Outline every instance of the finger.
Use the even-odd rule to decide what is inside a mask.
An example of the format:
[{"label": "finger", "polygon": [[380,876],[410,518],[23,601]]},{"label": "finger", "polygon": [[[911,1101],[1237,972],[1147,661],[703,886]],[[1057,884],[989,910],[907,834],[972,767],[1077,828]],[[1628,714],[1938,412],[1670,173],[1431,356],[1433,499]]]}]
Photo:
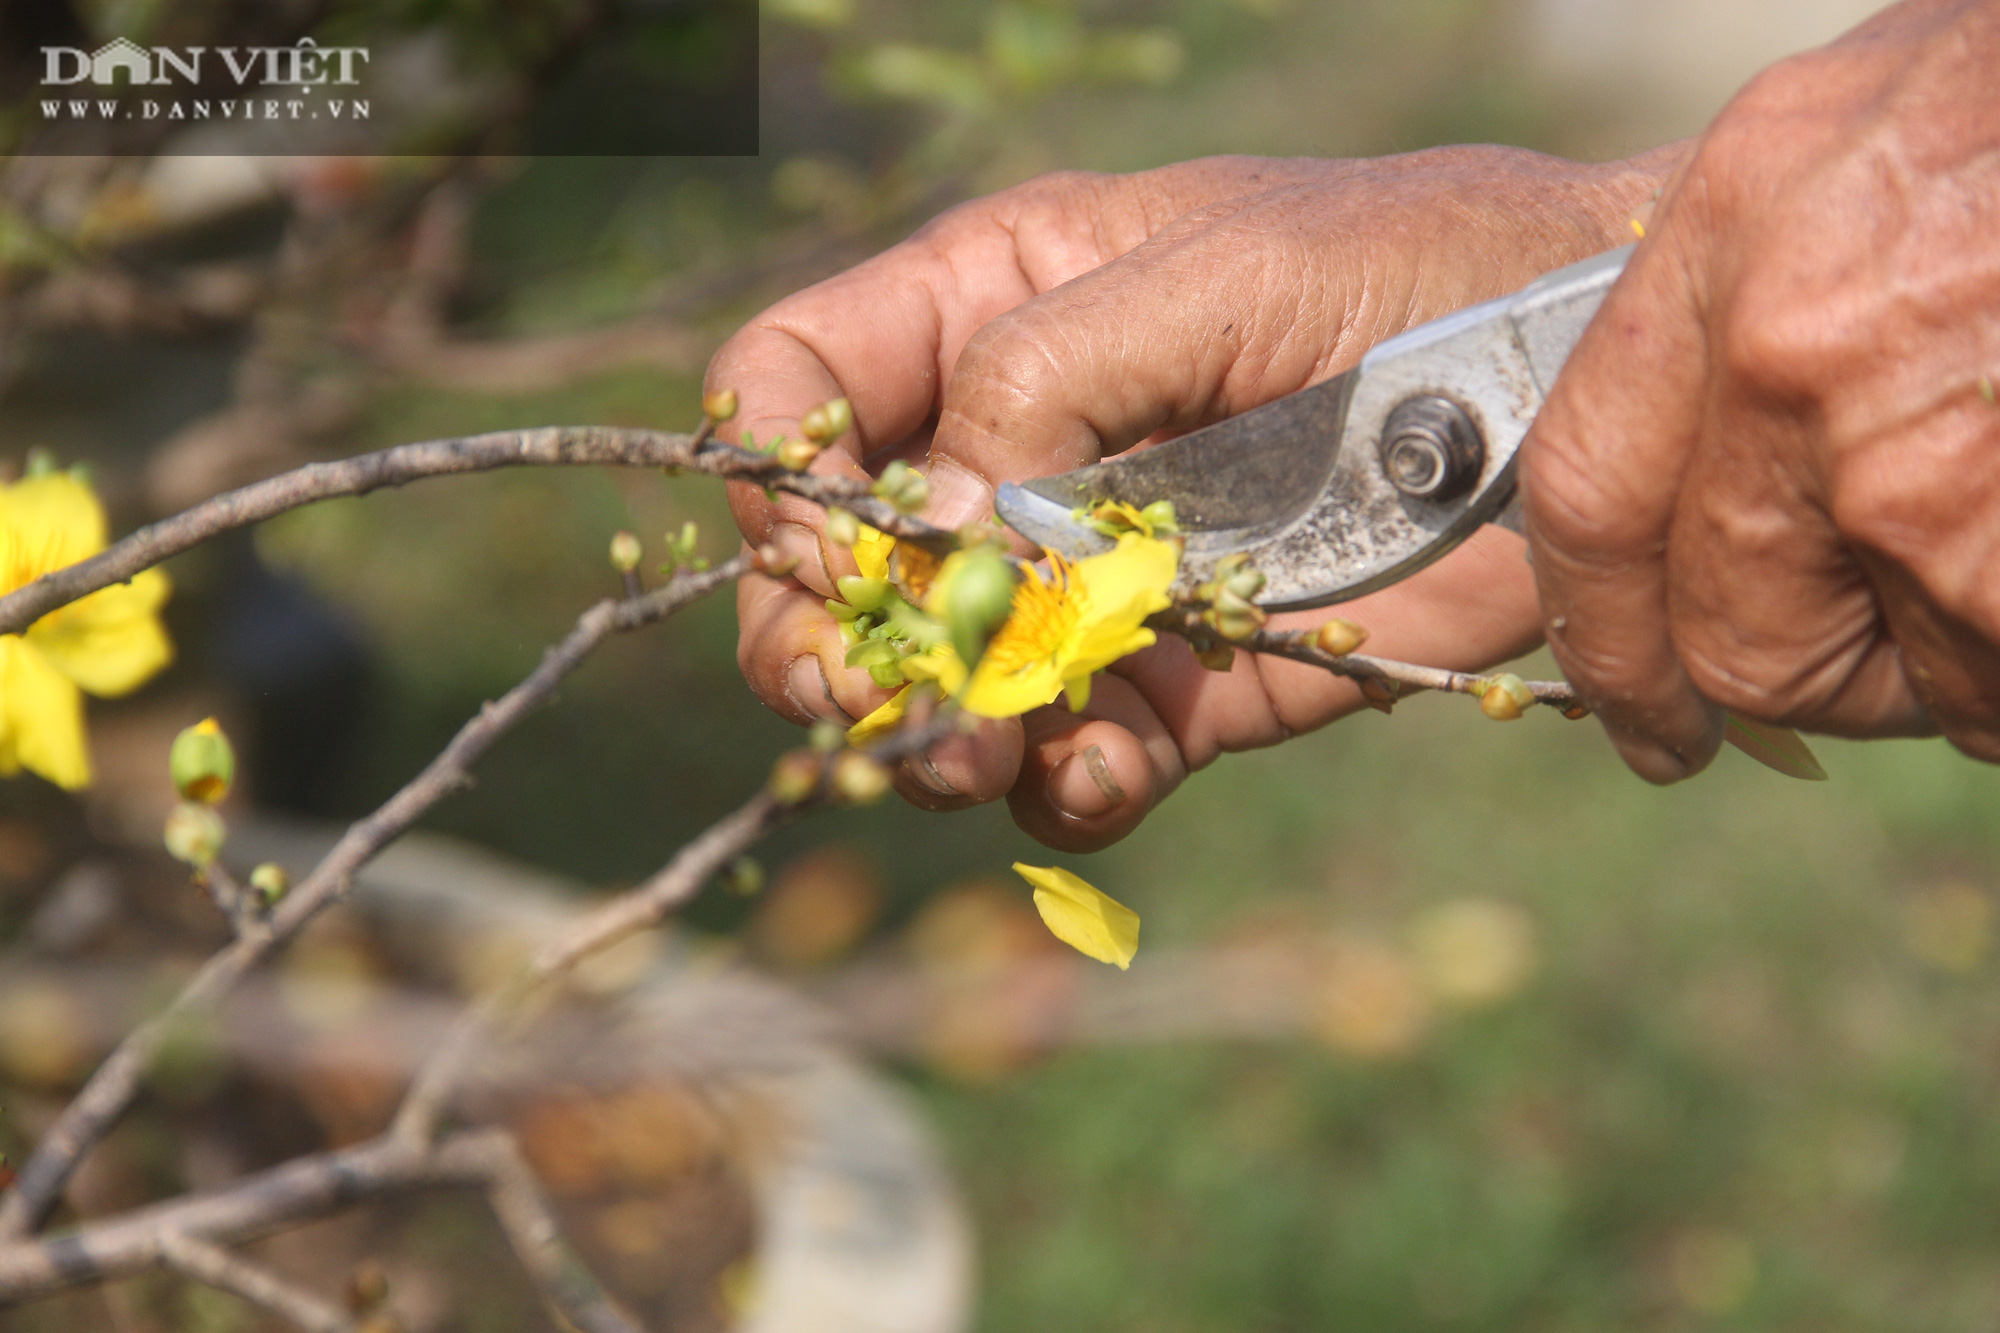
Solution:
[{"label": "finger", "polygon": [[1729,448],[1697,450],[1688,468],[1666,548],[1671,630],[1675,652],[1693,687],[1708,701],[1749,717],[1824,733],[1859,737],[1927,734],[1935,727],[1910,685],[1871,580],[1837,530],[1797,463],[1810,448],[1792,414],[1768,412],[1729,390],[1716,415],[1731,423]]},{"label": "finger", "polygon": [[990,512],[993,489],[1000,482],[1070,470],[1164,430],[1181,430],[1306,385],[1324,374],[1348,302],[1323,287],[1324,271],[1293,240],[1316,195],[1298,190],[1257,207],[1187,216],[1138,249],[1008,312],[982,329],[965,347],[947,389],[930,457],[934,520],[955,527]]},{"label": "finger", "polygon": [[[1173,217],[1203,200],[1232,196],[1261,173],[1295,179],[1303,170],[1296,164],[1260,164],[1255,159],[1224,159],[1120,177],[1074,172],[1045,177],[948,212],[884,253],[776,304],[724,344],[710,364],[707,387],[737,389],[742,407],[730,430],[751,429],[759,440],[796,431],[799,416],[820,402],[844,394],[855,408],[857,430],[840,445],[856,462],[919,433],[937,412],[943,386],[973,333],[1002,313],[1127,251]],[[759,542],[771,521],[752,490],[736,500],[746,537]]]},{"label": "finger", "polygon": [[888,700],[892,692],[875,684],[865,671],[844,666],[846,646],[820,595],[789,578],[775,579],[751,573],[738,581],[739,665],[754,694],[775,711],[801,726],[822,719],[850,725]]},{"label": "finger", "polygon": [[1023,735],[1019,718],[981,720],[974,733],[949,735],[927,750],[904,761],[895,777],[898,791],[913,804],[931,811],[954,811],[999,799],[1016,784],[1022,761]]},{"label": "finger", "polygon": [[1540,155],[1487,149],[1435,151],[1345,167],[1306,184],[1289,179],[1262,182],[1257,192],[1179,217],[1142,246],[996,319],[967,344],[947,386],[933,448],[932,488],[941,522],[959,524],[987,513],[997,483],[1079,467],[1162,432],[1180,432],[1280,397],[1348,367],[1379,339],[1479,299],[1511,291],[1543,272],[1607,245],[1658,169],[1590,174]]},{"label": "finger", "polygon": [[1108,673],[1094,683],[1088,707],[1075,714],[1062,705],[1039,709],[1024,718],[1025,748],[1018,780],[1008,795],[1016,824],[1040,842],[1062,852],[1096,851],[1126,836],[1185,778],[1187,770],[1173,736],[1136,686]]},{"label": "finger", "polygon": [[1702,305],[1680,245],[1663,231],[1642,246],[1574,351],[1520,452],[1524,509],[1549,643],[1569,679],[1592,705],[1627,764],[1648,780],[1667,783],[1689,776],[1711,761],[1720,743],[1721,713],[1697,693],[1676,655],[1669,618],[1667,547],[1676,504],[1703,419],[1707,357]]}]

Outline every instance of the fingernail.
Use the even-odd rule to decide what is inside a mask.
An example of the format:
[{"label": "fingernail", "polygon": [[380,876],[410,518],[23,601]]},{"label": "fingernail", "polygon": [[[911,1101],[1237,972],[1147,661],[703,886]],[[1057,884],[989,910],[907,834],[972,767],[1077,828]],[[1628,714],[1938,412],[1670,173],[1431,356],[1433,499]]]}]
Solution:
[{"label": "fingernail", "polygon": [[981,518],[992,511],[994,489],[984,478],[947,458],[937,458],[932,461],[928,477],[932,499],[925,514],[929,521],[941,527],[956,529]]},{"label": "fingernail", "polygon": [[772,525],[768,539],[785,557],[799,561],[792,575],[825,595],[832,595],[833,582],[826,568],[824,554],[818,535],[807,526],[787,519]]},{"label": "fingernail", "polygon": [[1127,794],[1118,780],[1100,746],[1091,745],[1065,759],[1051,773],[1046,786],[1050,802],[1061,813],[1073,819],[1089,819],[1102,815],[1125,801]]},{"label": "fingernail", "polygon": [[951,797],[960,795],[959,791],[942,776],[928,753],[918,753],[908,760],[908,771],[917,783],[937,795]]},{"label": "fingernail", "polygon": [[823,667],[816,655],[806,654],[793,660],[786,669],[786,687],[788,696],[799,710],[814,718],[825,718],[851,725],[856,720],[843,709],[833,696]]}]

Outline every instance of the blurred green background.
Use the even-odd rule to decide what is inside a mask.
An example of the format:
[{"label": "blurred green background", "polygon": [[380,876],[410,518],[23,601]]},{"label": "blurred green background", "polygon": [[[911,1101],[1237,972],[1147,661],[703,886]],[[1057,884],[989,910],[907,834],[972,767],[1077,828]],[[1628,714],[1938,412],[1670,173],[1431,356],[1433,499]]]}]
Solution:
[{"label": "blurred green background", "polygon": [[[1663,792],[1627,776],[1590,723],[1488,724],[1467,700],[1424,697],[1265,753],[1224,758],[1122,846],[1068,863],[1145,917],[1144,956],[1265,938],[1324,939],[1339,965],[1301,1031],[1260,1040],[1182,1039],[969,1053],[944,1041],[901,1067],[943,1131],[980,1233],[981,1330],[1183,1330],[1990,1329],[2000,1315],[2000,1132],[1992,1115],[2000,1010],[1993,942],[2000,784],[1941,743],[1820,744],[1830,783],[1794,784],[1729,752],[1700,780]],[[1180,0],[999,4],[978,0],[774,0],[766,5],[765,156],[737,161],[540,160],[495,164],[476,195],[454,328],[467,338],[544,338],[666,311],[703,348],[788,286],[892,239],[940,204],[1058,167],[1128,170],[1216,151],[1368,155],[1468,139],[1603,156],[1692,131],[1758,63],[1836,32],[1866,5],[1462,0]],[[603,543],[620,526],[652,537],[693,517],[717,554],[732,540],[714,489],[639,475],[523,473],[432,485],[298,513],[259,534],[259,556],[327,598],[366,652],[345,745],[284,803],[321,816],[358,814],[386,794],[609,584]],[[429,823],[605,886],[631,882],[753,786],[792,731],[752,701],[734,673],[732,609],[721,601],[608,650],[483,765],[479,782]],[[944,818],[886,806],[786,833],[767,858],[792,899],[809,898],[829,842],[850,849],[845,920],[801,944],[759,906],[714,895],[691,916],[813,984],[851,957],[919,932],[936,902],[1000,883],[1011,859],[1047,860],[996,808]],[[0,404],[8,450],[39,443],[93,461],[136,521],[149,450],[231,394],[232,341],[173,345],[68,335],[32,341]],[[321,448],[347,451],[473,430],[579,420],[683,428],[696,413],[699,360],[613,370],[521,395],[382,379]],[[178,570],[186,660],[155,694],[214,692],[224,586],[218,558],[189,557]],[[109,732],[152,707],[144,697],[97,714]]]}]

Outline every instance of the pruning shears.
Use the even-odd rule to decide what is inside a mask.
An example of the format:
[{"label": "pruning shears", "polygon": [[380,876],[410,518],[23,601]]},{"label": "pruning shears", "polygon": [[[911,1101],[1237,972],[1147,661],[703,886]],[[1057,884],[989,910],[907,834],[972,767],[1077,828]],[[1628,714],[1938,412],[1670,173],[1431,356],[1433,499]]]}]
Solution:
[{"label": "pruning shears", "polygon": [[1243,554],[1269,579],[1258,603],[1270,610],[1302,609],[1343,601],[1392,585],[1439,559],[1489,522],[1520,531],[1515,455],[1561,369],[1632,252],[1630,245],[1547,275],[1517,293],[1445,316],[1375,346],[1356,367],[1332,379],[1176,439],[1064,474],[1000,486],[995,503],[1001,518],[1028,538],[1073,559],[1109,549],[1113,541],[1088,523],[1091,509],[1109,500],[1133,506],[1171,500],[1186,543],[1179,580],[1185,592],[1207,581],[1223,558]]}]

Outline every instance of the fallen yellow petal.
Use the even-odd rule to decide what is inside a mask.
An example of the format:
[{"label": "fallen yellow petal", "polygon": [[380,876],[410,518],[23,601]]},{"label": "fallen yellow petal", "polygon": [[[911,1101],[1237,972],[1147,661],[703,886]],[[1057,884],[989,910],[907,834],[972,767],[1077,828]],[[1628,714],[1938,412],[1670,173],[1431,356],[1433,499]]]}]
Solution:
[{"label": "fallen yellow petal", "polygon": [[1091,958],[1127,969],[1136,952],[1140,927],[1139,916],[1073,873],[1063,869],[1014,863],[1013,869],[1034,887],[1034,902],[1045,924],[1056,937]]}]

